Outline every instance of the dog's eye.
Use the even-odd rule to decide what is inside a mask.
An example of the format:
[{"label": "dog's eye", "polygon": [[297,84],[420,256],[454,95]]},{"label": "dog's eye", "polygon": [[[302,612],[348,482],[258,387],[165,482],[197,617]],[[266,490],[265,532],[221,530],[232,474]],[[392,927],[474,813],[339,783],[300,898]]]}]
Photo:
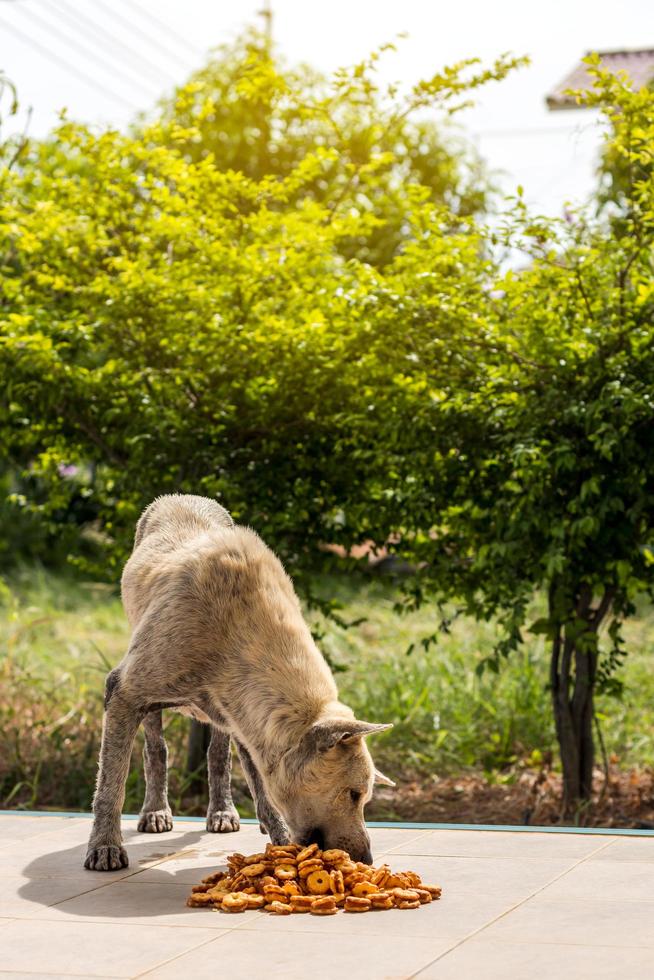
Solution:
[{"label": "dog's eye", "polygon": [[362,793],[358,791],[354,790],[350,790],[350,796],[352,801],[355,805],[359,803],[362,795]]}]

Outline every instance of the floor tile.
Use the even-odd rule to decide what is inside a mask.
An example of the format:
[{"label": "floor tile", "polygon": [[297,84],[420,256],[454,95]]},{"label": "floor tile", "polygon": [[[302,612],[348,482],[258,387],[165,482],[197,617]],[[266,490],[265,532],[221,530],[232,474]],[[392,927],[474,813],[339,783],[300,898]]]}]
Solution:
[{"label": "floor tile", "polygon": [[425,835],[391,849],[392,854],[490,857],[544,857],[583,858],[606,846],[615,838],[596,835],[576,835],[529,832],[471,831],[438,830],[429,832]]},{"label": "floor tile", "polygon": [[189,892],[192,885],[200,883],[204,877],[217,870],[227,868],[226,855],[211,857],[204,855],[199,855],[195,857],[184,858],[184,857],[170,859],[145,868],[136,874],[133,880],[140,882],[152,882],[160,885],[177,884],[184,884]]},{"label": "floor tile", "polygon": [[24,919],[14,921],[2,928],[2,967],[8,971],[65,974],[70,975],[86,973],[96,976],[131,977],[173,957],[196,947],[216,936],[212,930],[153,927],[144,932],[143,926],[92,922],[44,922]]},{"label": "floor tile", "polygon": [[[22,841],[12,848],[0,850],[0,880],[8,876],[24,875],[29,878],[62,877],[72,877],[77,878],[80,874],[97,875],[97,872],[84,872],[83,863],[86,852],[86,843],[76,845],[71,842],[44,841],[40,838],[32,838],[28,841]],[[131,869],[123,869],[111,873],[112,876],[121,877],[131,873]],[[41,840],[41,846],[37,845],[37,840]]]},{"label": "floor tile", "polygon": [[559,899],[576,900],[595,900],[603,898],[615,902],[635,902],[646,901],[654,903],[654,871],[651,862],[625,862],[617,869],[615,862],[610,860],[602,861],[584,861],[547,887],[541,895],[545,901],[554,901]]},{"label": "floor tile", "polygon": [[615,946],[645,946],[654,947],[654,902],[633,902],[621,904],[610,899],[575,901],[564,900],[546,901],[545,893],[541,893],[484,930],[483,938],[536,943],[550,943]]},{"label": "floor tile", "polygon": [[[186,907],[186,900],[190,890],[186,885],[171,885],[164,888],[155,883],[135,883],[133,879],[120,881],[84,895],[61,902],[55,907],[47,907],[31,913],[31,919],[67,922],[75,920],[80,921],[122,922],[147,926],[172,926],[222,930],[233,927],[237,916],[220,913],[210,909]],[[245,919],[259,913],[247,912],[237,918]]]},{"label": "floor tile", "polygon": [[24,816],[4,813],[0,812],[0,848],[11,846],[17,842],[38,835],[52,832],[56,824],[62,828],[66,823],[66,819],[54,817],[49,818]]},{"label": "floor tile", "polygon": [[0,849],[0,876],[23,874],[31,878],[48,877],[76,877],[81,873],[94,877],[104,875],[116,879],[130,875],[142,868],[166,859],[179,852],[192,850],[202,838],[197,832],[172,835],[151,835],[138,833],[134,825],[123,830],[123,841],[130,862],[128,868],[110,872],[84,872],[83,864],[87,848],[87,827],[66,829],[17,842],[13,847]]},{"label": "floor tile", "polygon": [[592,857],[592,860],[605,861],[619,861],[654,862],[654,837],[619,837],[614,839],[611,845]]},{"label": "floor tile", "polygon": [[484,895],[514,896],[516,901],[526,898],[535,891],[547,885],[576,864],[577,859],[555,858],[525,859],[498,857],[488,857],[481,860],[475,857],[406,856],[389,853],[382,858],[394,871],[411,870],[417,872],[425,883],[442,886],[444,897],[465,893],[469,897]]},{"label": "floor tile", "polygon": [[380,855],[402,844],[413,844],[417,846],[417,842],[422,838],[431,832],[427,830],[419,830],[384,828],[375,828],[371,830],[371,842],[374,860],[376,864]]},{"label": "floor tile", "polygon": [[358,980],[405,980],[451,945],[448,941],[400,936],[375,939],[374,943],[361,942],[361,936],[338,936],[338,942],[331,941],[323,926],[330,924],[326,919],[314,920],[315,932],[294,934],[291,943],[288,939],[286,921],[308,917],[298,916],[286,918],[271,935],[268,948],[253,942],[238,930],[146,974],[149,980],[177,980],[181,977],[191,977],[195,980],[216,980],[217,976],[240,978],[253,977],[323,980],[352,977]]},{"label": "floor tile", "polygon": [[413,911],[357,915],[272,917],[256,911],[233,917],[184,905],[192,884],[225,864],[228,853],[261,851],[268,840],[255,824],[229,835],[208,835],[203,822],[177,820],[171,834],[140,835],[133,820],[124,820],[123,831],[131,866],[118,873],[85,872],[81,866],[91,825],[89,818],[15,817],[5,824],[0,825],[18,836],[7,844],[0,838],[0,978],[127,977],[215,977],[219,974],[320,980],[353,976],[356,980],[421,977],[425,980],[475,980],[585,980],[637,980],[649,976],[654,958],[654,841],[644,838],[477,831],[420,831],[396,828],[371,829],[374,862],[386,861],[395,870],[415,869],[427,882],[443,886],[443,899]]},{"label": "floor tile", "polygon": [[83,894],[101,886],[103,882],[97,878],[91,880],[89,875],[80,873],[77,877],[30,878],[23,875],[2,877],[0,889],[0,916],[24,917],[61,902]]},{"label": "floor tile", "polygon": [[652,952],[648,949],[635,949],[566,945],[542,944],[536,949],[531,944],[490,942],[484,941],[467,941],[416,975],[415,980],[467,980],[472,977],[487,980],[643,980],[652,974]]}]

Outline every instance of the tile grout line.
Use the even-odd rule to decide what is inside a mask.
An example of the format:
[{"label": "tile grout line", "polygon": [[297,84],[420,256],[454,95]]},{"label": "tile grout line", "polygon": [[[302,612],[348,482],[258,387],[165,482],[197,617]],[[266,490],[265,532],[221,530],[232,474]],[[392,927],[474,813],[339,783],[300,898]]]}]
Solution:
[{"label": "tile grout line", "polygon": [[513,912],[557,881],[563,878],[570,872],[598,853],[615,842],[618,838],[612,837],[604,843],[584,856],[511,907],[493,918],[462,938],[442,953],[413,973],[407,976],[406,980],[412,980],[419,977],[421,973],[445,957],[468,941]]},{"label": "tile grout line", "polygon": [[[93,980],[121,980],[126,980],[126,978],[115,975],[93,974],[86,973],[82,974],[69,973],[63,974],[39,974],[41,976],[57,978],[93,977]],[[15,970],[9,971],[0,970],[0,979],[5,975],[19,975],[27,977],[35,977],[34,971]]]}]

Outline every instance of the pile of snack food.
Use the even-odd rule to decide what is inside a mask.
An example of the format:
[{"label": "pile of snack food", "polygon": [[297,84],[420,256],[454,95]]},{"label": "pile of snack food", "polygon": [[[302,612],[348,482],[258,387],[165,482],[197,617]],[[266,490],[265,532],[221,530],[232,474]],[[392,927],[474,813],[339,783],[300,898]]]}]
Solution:
[{"label": "pile of snack food", "polygon": [[346,851],[338,849],[320,850],[315,843],[305,847],[294,844],[276,846],[268,843],[265,852],[246,856],[236,853],[227,858],[228,870],[212,873],[193,889],[186,903],[192,907],[208,907],[230,913],[238,913],[250,909],[261,909],[274,914],[308,913],[316,915],[334,915],[340,906],[347,912],[358,913],[377,910],[414,909],[441,897],[441,887],[423,884],[419,875],[411,871],[393,873],[386,863],[377,868],[352,860]]}]

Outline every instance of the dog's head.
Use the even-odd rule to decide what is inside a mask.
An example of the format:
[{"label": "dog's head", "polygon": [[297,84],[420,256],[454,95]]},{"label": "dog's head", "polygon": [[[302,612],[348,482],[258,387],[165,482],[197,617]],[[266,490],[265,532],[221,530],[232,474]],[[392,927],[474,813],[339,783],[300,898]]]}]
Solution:
[{"label": "dog's head", "polygon": [[393,786],[393,782],[376,770],[365,742],[367,736],[391,728],[390,724],[373,724],[349,718],[339,717],[318,722],[307,731],[299,745],[288,754],[277,778],[273,775],[271,788],[277,805],[286,818],[293,840],[303,844],[317,842],[321,848],[341,848],[349,852],[353,859],[371,863],[370,839],[365,827],[363,811],[372,794],[374,781]]}]

